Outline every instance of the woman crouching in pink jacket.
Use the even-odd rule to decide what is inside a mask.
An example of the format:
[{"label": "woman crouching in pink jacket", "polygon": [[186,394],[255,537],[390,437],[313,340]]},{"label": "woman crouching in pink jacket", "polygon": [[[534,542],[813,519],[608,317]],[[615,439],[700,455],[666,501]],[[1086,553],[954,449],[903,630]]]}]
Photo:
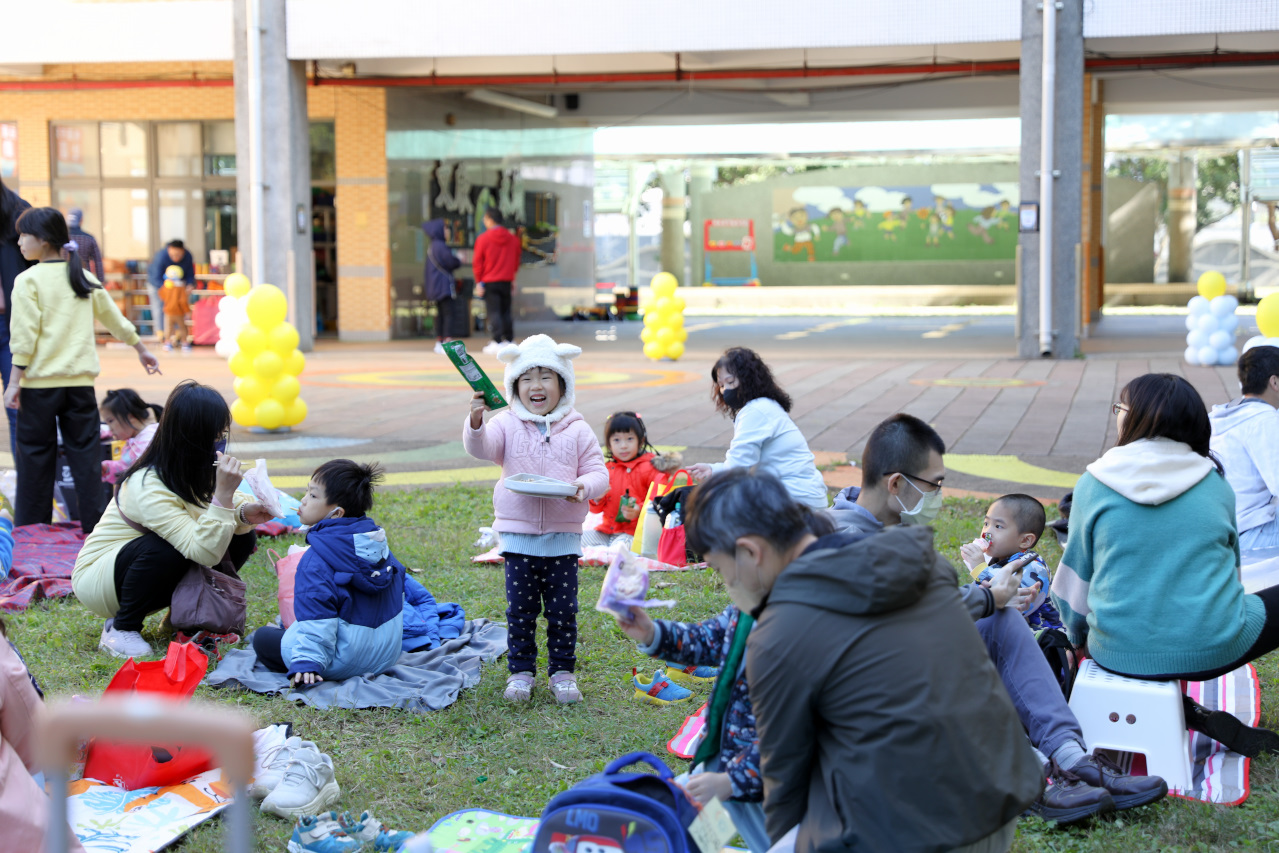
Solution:
[{"label": "woman crouching in pink jacket", "polygon": [[558,704],[572,704],[583,698],[574,677],[578,578],[577,571],[588,500],[599,498],[608,491],[609,477],[596,435],[574,408],[574,374],[571,360],[581,354],[579,346],[557,343],[547,335],[534,335],[518,345],[509,344],[497,354],[506,365],[504,379],[509,408],[484,424],[484,412],[488,409],[482,393],[475,394],[462,439],[469,455],[502,465],[502,479],[517,474],[537,474],[576,484],[577,493],[565,499],[530,497],[511,492],[499,480],[494,489],[495,529],[500,536],[508,602],[508,676],[505,699],[525,703],[531,696],[537,659],[536,620],[546,606],[550,688]]}]

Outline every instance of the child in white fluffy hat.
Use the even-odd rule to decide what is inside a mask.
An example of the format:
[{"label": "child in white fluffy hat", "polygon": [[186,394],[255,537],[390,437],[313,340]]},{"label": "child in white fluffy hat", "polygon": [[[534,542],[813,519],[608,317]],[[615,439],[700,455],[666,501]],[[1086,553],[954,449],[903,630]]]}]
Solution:
[{"label": "child in white fluffy hat", "polygon": [[596,435],[574,408],[574,375],[571,360],[582,353],[578,346],[557,343],[547,335],[536,335],[501,349],[497,357],[505,363],[505,390],[510,406],[485,424],[484,413],[488,408],[481,392],[474,395],[462,439],[469,455],[501,464],[503,478],[522,473],[537,474],[576,484],[577,492],[566,499],[530,497],[510,492],[500,480],[494,488],[495,529],[500,537],[508,602],[508,676],[505,699],[525,703],[531,696],[537,653],[535,633],[537,616],[545,608],[551,693],[559,704],[575,703],[582,698],[574,676],[575,664],[578,559],[581,555],[581,533],[589,501],[607,493],[610,479]]}]

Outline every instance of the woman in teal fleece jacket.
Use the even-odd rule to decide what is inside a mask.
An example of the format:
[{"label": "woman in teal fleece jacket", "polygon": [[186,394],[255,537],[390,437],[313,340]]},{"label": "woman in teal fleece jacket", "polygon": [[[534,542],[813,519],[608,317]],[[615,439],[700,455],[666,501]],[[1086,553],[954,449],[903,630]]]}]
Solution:
[{"label": "woman in teal fleece jacket", "polygon": [[1121,674],[1160,679],[1206,680],[1222,675],[1279,647],[1279,586],[1246,595],[1241,580],[1234,493],[1209,449],[1211,426],[1201,397],[1184,378],[1168,374],[1147,374],[1126,385],[1117,405],[1119,444],[1090,465],[1075,489],[1066,550],[1053,582],[1052,593],[1073,644],[1086,650],[1100,666]]}]

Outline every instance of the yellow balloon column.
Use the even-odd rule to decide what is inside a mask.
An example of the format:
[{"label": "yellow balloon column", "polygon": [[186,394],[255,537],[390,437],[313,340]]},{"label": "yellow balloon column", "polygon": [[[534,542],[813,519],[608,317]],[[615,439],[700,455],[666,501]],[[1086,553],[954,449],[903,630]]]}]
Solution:
[{"label": "yellow balloon column", "polygon": [[644,327],[641,333],[644,355],[654,361],[664,359],[677,360],[684,354],[687,335],[684,325],[685,300],[677,295],[677,279],[670,273],[662,272],[654,276],[650,284],[651,296],[643,319]]},{"label": "yellow balloon column", "polygon": [[299,397],[300,385],[298,378],[305,365],[305,357],[297,348],[299,336],[295,328],[285,320],[287,313],[287,299],[281,290],[271,284],[260,284],[249,292],[246,311],[250,323],[241,329],[236,339],[238,350],[228,361],[235,379],[234,386],[237,398],[231,405],[232,417],[238,425],[269,430],[296,426],[304,420],[308,411],[305,402]]}]

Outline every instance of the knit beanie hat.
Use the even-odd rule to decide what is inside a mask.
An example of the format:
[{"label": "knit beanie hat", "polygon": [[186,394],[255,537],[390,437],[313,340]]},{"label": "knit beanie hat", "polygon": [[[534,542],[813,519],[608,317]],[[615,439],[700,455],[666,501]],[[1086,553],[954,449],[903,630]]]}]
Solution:
[{"label": "knit beanie hat", "polygon": [[[513,413],[522,420],[534,422],[545,422],[548,426],[564,418],[574,406],[575,394],[574,370],[570,361],[581,354],[581,348],[575,345],[557,343],[549,335],[539,334],[527,338],[518,345],[513,343],[507,345],[499,351],[498,358],[506,364],[504,379],[506,395]],[[549,368],[563,379],[565,387],[559,403],[554,410],[544,416],[536,415],[528,411],[519,398],[516,388],[519,377],[531,369],[539,367]]]}]

